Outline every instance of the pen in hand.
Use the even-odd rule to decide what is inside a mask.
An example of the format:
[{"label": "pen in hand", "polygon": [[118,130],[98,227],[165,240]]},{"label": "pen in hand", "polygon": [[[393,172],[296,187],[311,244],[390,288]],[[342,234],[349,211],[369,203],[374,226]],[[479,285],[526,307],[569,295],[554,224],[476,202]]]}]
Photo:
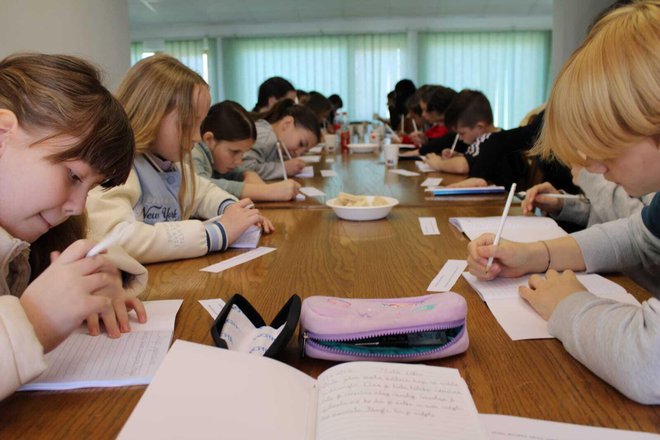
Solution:
[{"label": "pen in hand", "polygon": [[285,182],[288,178],[287,177],[287,173],[282,153],[280,147],[280,145],[284,145],[279,141],[277,141],[276,147],[281,164],[283,173],[283,179]]},{"label": "pen in hand", "polygon": [[129,222],[125,221],[118,224],[103,238],[93,247],[87,252],[86,257],[92,257],[101,253],[107,249],[119,243],[121,239],[129,235],[132,231],[134,226],[134,222]]},{"label": "pen in hand", "polygon": [[[516,187],[516,183],[513,183],[509,192],[502,215],[495,237],[493,244],[494,246],[498,245],[500,240],[504,225],[506,221]],[[490,256],[487,262],[485,272],[487,274],[491,267],[494,259],[494,257]]]}]

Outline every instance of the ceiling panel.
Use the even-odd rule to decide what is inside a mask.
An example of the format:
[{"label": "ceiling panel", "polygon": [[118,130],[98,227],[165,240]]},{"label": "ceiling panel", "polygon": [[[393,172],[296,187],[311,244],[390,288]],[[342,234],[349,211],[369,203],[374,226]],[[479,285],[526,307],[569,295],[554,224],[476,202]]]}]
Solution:
[{"label": "ceiling panel", "polygon": [[239,0],[128,0],[131,27],[137,29],[143,26],[156,26],[186,24],[205,24],[290,23],[328,19],[336,19],[416,17],[423,18],[456,16],[461,17],[551,15],[553,0]]}]

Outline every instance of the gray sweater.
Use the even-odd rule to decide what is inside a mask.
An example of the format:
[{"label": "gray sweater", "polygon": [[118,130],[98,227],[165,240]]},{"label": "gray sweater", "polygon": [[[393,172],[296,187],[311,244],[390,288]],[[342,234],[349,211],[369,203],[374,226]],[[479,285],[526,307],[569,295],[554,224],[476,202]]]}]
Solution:
[{"label": "gray sweater", "polygon": [[209,179],[212,183],[240,199],[244,188],[244,171],[243,167],[239,167],[227,173],[219,173],[213,169],[214,160],[210,150],[204,143],[198,143],[193,149],[191,154],[195,169],[195,173],[200,176]]},{"label": "gray sweater", "polygon": [[284,176],[284,170],[277,151],[277,137],[270,123],[264,120],[259,120],[255,123],[257,131],[257,139],[251,150],[245,153],[243,161],[246,169],[254,171],[264,180],[282,179]]},{"label": "gray sweater", "polygon": [[607,180],[600,174],[591,173],[583,169],[578,176],[578,184],[587,198],[581,199],[565,199],[562,209],[554,218],[560,221],[567,221],[582,226],[589,227],[593,225],[627,217],[634,213],[639,212],[645,206],[651,203],[655,192],[638,198],[629,196],[621,186]]},{"label": "gray sweater", "polygon": [[660,196],[656,195],[651,204],[641,212],[626,218],[603,224],[572,234],[582,251],[588,272],[607,272],[624,270],[635,267],[643,278],[638,280],[655,296],[638,307],[600,298],[588,292],[581,292],[570,296],[558,304],[548,323],[550,333],[562,341],[567,351],[596,374],[633,400],[647,404],[660,404],[660,227]]}]

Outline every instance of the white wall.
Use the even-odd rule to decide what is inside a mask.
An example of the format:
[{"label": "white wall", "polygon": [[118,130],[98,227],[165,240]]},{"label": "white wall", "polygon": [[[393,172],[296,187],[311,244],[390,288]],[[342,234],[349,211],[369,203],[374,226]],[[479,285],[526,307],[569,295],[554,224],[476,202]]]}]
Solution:
[{"label": "white wall", "polygon": [[52,53],[64,53],[83,57],[100,66],[104,72],[105,85],[111,90],[115,89],[130,66],[130,38],[127,0],[1,0],[0,23],[0,59],[14,52],[25,51]]},{"label": "white wall", "polygon": [[554,0],[553,9],[553,29],[552,52],[552,78],[555,77],[565,62],[573,52],[581,43],[587,35],[587,30],[594,20],[601,12],[612,4],[615,0]]}]

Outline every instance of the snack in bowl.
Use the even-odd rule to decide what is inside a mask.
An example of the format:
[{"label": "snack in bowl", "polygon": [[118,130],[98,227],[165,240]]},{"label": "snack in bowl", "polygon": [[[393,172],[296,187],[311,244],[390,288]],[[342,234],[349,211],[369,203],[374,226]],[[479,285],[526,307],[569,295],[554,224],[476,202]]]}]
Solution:
[{"label": "snack in bowl", "polygon": [[340,193],[337,197],[327,201],[326,205],[331,207],[339,218],[355,221],[364,221],[381,219],[387,216],[392,208],[398,204],[398,200],[390,197],[379,196],[354,195],[346,193]]}]

